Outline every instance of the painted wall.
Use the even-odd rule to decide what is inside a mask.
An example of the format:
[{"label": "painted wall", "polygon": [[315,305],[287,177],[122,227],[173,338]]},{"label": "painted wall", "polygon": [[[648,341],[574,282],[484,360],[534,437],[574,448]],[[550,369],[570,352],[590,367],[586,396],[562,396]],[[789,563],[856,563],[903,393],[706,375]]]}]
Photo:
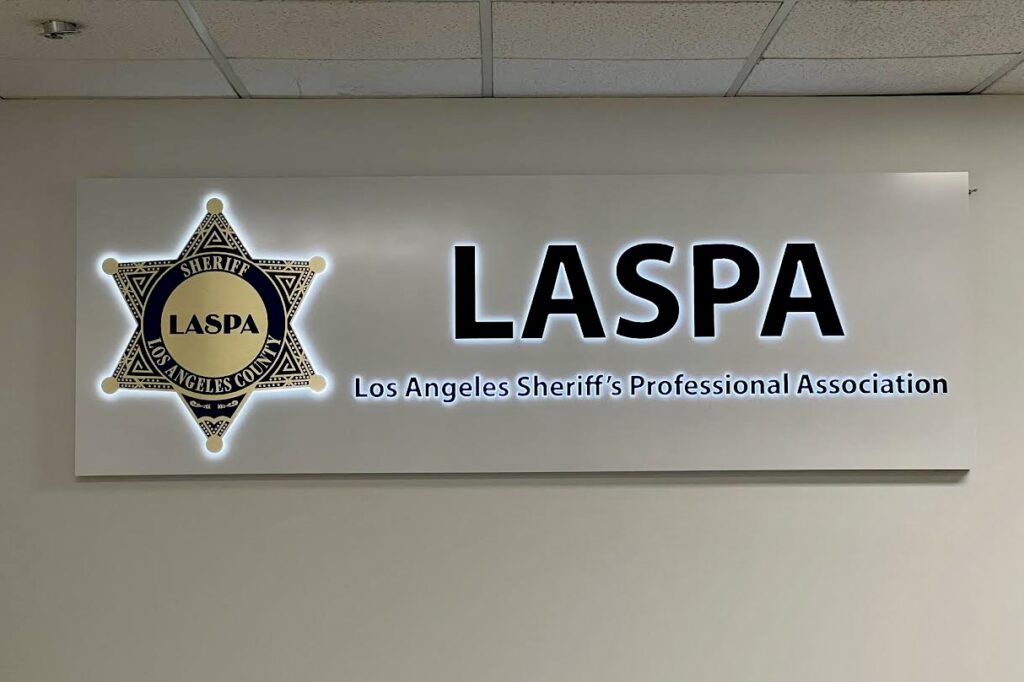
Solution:
[{"label": "painted wall", "polygon": [[[774,100],[263,102],[0,102],[0,297],[3,388],[0,399],[0,679],[26,681],[330,680],[615,681],[708,680],[718,682],[1019,680],[1024,674],[1024,459],[1020,447],[1024,333],[1020,278],[1024,248],[1024,97]],[[977,370],[982,388],[977,466],[968,476],[879,474],[275,478],[76,481],[73,476],[74,382],[74,187],[80,177],[389,175],[393,174],[922,171],[968,169],[977,192],[970,202],[974,247],[967,253],[977,280]]]}]

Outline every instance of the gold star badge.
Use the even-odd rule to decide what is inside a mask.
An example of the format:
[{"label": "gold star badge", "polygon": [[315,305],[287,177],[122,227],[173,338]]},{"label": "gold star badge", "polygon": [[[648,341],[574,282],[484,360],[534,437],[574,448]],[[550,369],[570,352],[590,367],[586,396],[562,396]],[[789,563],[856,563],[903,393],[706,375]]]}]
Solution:
[{"label": "gold star badge", "polygon": [[213,454],[223,449],[225,433],[251,394],[259,389],[304,387],[321,392],[327,385],[323,376],[316,374],[292,327],[292,321],[316,274],[327,268],[324,258],[317,256],[307,261],[255,259],[249,253],[223,214],[223,203],[218,199],[209,199],[206,214],[176,259],[122,263],[110,258],[101,263],[103,272],[112,276],[137,325],[112,375],[101,382],[101,389],[110,395],[121,389],[173,391],[179,395],[206,438],[206,447]]}]

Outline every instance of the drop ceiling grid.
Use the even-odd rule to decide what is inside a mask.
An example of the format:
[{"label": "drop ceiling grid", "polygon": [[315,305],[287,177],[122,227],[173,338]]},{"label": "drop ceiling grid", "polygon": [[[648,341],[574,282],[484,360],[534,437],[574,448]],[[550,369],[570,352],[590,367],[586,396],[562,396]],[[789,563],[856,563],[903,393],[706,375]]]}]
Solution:
[{"label": "drop ceiling grid", "polygon": [[[987,92],[1024,92],[1024,66],[1017,67],[1024,40],[1024,0],[798,0],[760,55],[755,51],[782,2],[778,0],[291,0],[283,1],[191,0],[196,11],[242,81],[256,96],[487,96],[486,77],[492,75],[494,96],[725,95],[733,81],[744,81],[738,94],[879,94],[969,92],[1003,74]],[[233,92],[173,0],[0,0],[0,96],[232,96]],[[79,20],[86,31],[67,41],[40,40],[37,26],[42,17]],[[488,53],[482,4],[491,6],[492,51]]]},{"label": "drop ceiling grid", "polygon": [[740,90],[740,95],[820,95],[970,93],[993,77],[1024,48],[1024,2],[1017,0],[838,0],[802,0],[796,4]]}]

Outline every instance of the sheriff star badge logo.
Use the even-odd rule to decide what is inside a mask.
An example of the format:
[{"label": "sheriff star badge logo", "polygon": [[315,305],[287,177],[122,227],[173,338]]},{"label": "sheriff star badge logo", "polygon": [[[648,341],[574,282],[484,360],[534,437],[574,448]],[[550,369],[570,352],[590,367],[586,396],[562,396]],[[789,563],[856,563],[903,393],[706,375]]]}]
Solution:
[{"label": "sheriff star badge logo", "polygon": [[292,326],[292,321],[316,274],[324,270],[327,262],[319,255],[306,261],[256,259],[250,254],[223,214],[223,203],[215,197],[206,203],[207,212],[179,255],[174,259],[121,263],[109,258],[102,263],[102,271],[113,278],[135,321],[136,327],[112,375],[102,380],[101,389],[110,395],[121,389],[173,391],[180,397],[206,438],[206,448],[214,454],[223,448],[225,433],[253,392],[263,389],[306,388],[322,392],[327,381],[315,372]]}]

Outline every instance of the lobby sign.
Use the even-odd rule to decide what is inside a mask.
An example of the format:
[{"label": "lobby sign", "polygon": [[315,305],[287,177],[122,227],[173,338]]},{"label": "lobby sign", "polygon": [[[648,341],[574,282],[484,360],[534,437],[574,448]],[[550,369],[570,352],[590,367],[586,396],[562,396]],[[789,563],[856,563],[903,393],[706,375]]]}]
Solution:
[{"label": "lobby sign", "polygon": [[510,176],[272,179],[122,179],[81,181],[78,190],[76,470],[79,475],[857,469],[967,469],[974,445],[970,283],[966,271],[968,190],[966,173],[694,176]]}]

